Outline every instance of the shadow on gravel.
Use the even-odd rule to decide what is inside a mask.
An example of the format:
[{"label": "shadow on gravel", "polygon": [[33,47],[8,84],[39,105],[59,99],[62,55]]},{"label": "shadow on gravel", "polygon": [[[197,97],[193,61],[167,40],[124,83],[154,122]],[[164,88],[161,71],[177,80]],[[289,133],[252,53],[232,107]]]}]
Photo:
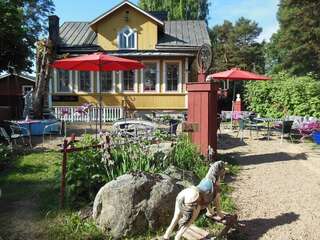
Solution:
[{"label": "shadow on gravel", "polygon": [[232,152],[234,153],[225,154],[235,159],[236,161],[240,166],[253,165],[261,164],[266,163],[270,163],[283,161],[300,160],[307,160],[307,155],[304,153],[295,154],[291,154],[284,152],[278,152],[263,154],[252,155],[248,155],[247,156],[245,152]]},{"label": "shadow on gravel", "polygon": [[245,236],[246,234],[248,240],[257,240],[261,238],[267,231],[275,227],[283,225],[289,224],[299,219],[299,215],[293,212],[289,212],[289,213],[282,214],[274,218],[259,218],[250,220],[246,220],[240,221],[240,223],[245,225]]},{"label": "shadow on gravel", "polygon": [[246,146],[247,144],[243,141],[242,141],[238,138],[228,134],[218,134],[218,149],[224,150],[229,149],[230,149],[242,146]]}]

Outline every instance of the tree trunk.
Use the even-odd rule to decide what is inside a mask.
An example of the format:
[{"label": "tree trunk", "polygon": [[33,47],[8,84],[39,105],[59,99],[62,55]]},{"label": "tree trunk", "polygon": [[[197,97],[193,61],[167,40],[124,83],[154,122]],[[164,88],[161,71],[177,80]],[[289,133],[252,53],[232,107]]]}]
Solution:
[{"label": "tree trunk", "polygon": [[34,118],[38,119],[42,119],[43,115],[44,103],[48,101],[44,100],[47,96],[48,88],[48,84],[51,74],[51,66],[50,66],[54,59],[52,45],[50,40],[43,40],[38,42],[37,41],[36,66],[36,81],[35,88],[33,92],[33,108]]}]

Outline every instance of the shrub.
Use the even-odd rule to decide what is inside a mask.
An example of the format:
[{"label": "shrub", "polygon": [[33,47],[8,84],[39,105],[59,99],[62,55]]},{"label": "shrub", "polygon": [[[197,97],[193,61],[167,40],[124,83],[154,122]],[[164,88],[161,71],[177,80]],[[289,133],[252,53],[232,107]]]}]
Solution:
[{"label": "shrub", "polygon": [[1,144],[0,145],[0,169],[1,169],[6,165],[9,163],[11,156],[11,151],[9,147],[5,145]]},{"label": "shrub", "polygon": [[[208,170],[208,164],[204,162],[197,148],[197,146],[191,143],[186,135],[181,135],[167,157],[161,152],[151,151],[150,141],[143,141],[135,143],[122,144],[111,148],[110,155],[102,151],[102,149],[87,149],[83,151],[71,153],[68,159],[67,183],[68,195],[71,202],[79,204],[93,201],[96,194],[101,187],[106,183],[117,178],[119,176],[129,172],[141,171],[154,173],[164,171],[169,165],[173,165],[182,169],[194,171],[198,177],[203,178]],[[89,135],[85,135],[75,146],[82,147],[97,144],[97,140]]]},{"label": "shrub", "polygon": [[268,117],[284,117],[288,115],[311,116],[320,117],[320,82],[310,75],[301,77],[297,77],[291,76],[283,72],[273,76],[271,81],[252,81],[247,83],[245,87],[245,100],[248,105],[250,110]]},{"label": "shrub", "polygon": [[186,135],[182,134],[184,135],[179,136],[178,140],[176,144],[172,150],[169,156],[169,160],[170,164],[171,164],[182,169],[194,171],[200,178],[204,177],[208,169],[208,167],[204,162],[197,148],[197,146],[192,143],[191,142]]},{"label": "shrub", "polygon": [[[99,189],[106,183],[117,178],[117,177],[126,173],[135,171],[156,172],[162,170],[165,166],[149,151],[148,146],[149,142],[145,141],[141,144],[135,143],[124,144],[114,147],[112,147],[110,156],[107,152],[103,152],[102,149],[94,149],[92,148],[70,154],[70,158],[68,159],[67,182],[68,195],[71,202],[84,203],[94,200],[94,198]],[[85,135],[76,145],[76,147],[83,147],[97,144],[99,142],[90,135]]]},{"label": "shrub", "polygon": [[[71,153],[68,159],[67,164],[67,173],[66,177],[68,194],[69,199],[73,202],[76,200],[82,202],[87,202],[88,200],[92,200],[99,189],[107,180],[106,172],[108,167],[106,162],[102,161],[102,152],[96,149],[91,148],[83,151]],[[89,135],[85,135],[77,144],[76,142],[76,147],[83,147],[98,144],[97,140]]]}]

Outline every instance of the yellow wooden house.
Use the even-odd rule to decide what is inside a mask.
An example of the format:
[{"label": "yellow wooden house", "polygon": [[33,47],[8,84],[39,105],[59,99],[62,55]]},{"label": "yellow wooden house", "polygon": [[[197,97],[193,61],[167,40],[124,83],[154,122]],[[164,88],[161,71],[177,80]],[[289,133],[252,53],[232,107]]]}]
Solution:
[{"label": "yellow wooden house", "polygon": [[73,56],[101,51],[111,55],[139,60],[145,65],[145,69],[132,71],[108,72],[102,72],[100,81],[98,72],[90,72],[54,70],[53,78],[51,79],[50,88],[51,103],[53,107],[62,106],[78,106],[84,103],[97,103],[99,88],[103,94],[103,106],[108,107],[121,107],[125,106],[131,110],[140,111],[183,111],[187,109],[187,103],[186,82],[195,80],[196,76],[195,60],[198,48],[205,43],[210,44],[209,36],[206,23],[202,21],[167,21],[167,12],[147,12],[128,1],[124,1],[90,22],[64,22],[59,29],[60,39],[58,47],[58,53]]}]

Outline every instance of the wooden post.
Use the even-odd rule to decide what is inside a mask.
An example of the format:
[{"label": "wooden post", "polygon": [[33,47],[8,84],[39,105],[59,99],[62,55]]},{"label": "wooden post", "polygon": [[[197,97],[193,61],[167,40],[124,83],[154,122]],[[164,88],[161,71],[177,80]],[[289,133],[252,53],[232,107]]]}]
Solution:
[{"label": "wooden post", "polygon": [[188,123],[192,126],[197,126],[196,131],[187,131],[192,133],[192,142],[199,146],[200,151],[203,155],[208,156],[209,145],[215,154],[217,151],[217,96],[218,84],[213,82],[203,82],[204,76],[200,73],[198,82],[187,83],[188,99]]},{"label": "wooden post", "polygon": [[68,142],[68,141],[65,137],[63,144],[63,154],[62,167],[61,180],[60,197],[60,208],[63,208],[64,206],[65,190],[65,186],[66,170],[67,154]]}]

